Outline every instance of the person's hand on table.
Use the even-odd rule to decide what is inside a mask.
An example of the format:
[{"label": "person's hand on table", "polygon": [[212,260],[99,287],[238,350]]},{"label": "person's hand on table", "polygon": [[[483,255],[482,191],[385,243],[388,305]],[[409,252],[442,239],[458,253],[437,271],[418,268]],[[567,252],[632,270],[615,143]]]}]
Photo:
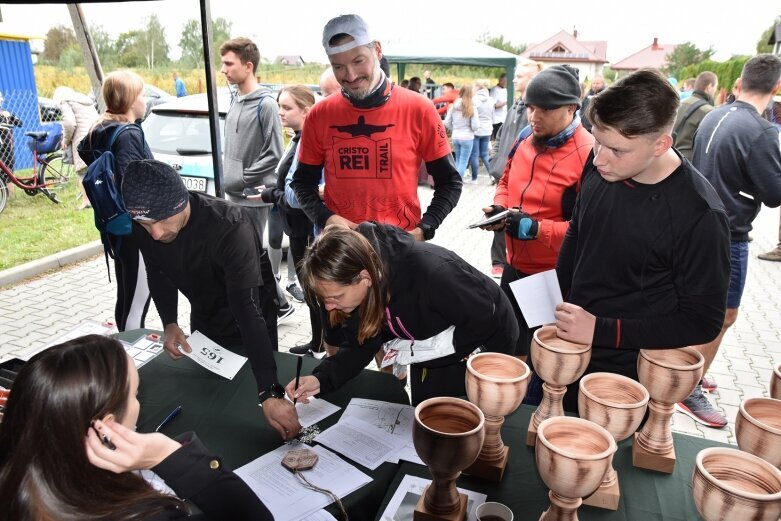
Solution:
[{"label": "person's hand on table", "polygon": [[191,349],[187,341],[186,336],[180,327],[176,323],[172,323],[165,326],[164,333],[164,349],[172,359],[176,360],[181,358],[184,356],[179,349],[179,345],[185,352],[190,353]]},{"label": "person's hand on table", "polygon": [[319,394],[320,390],[320,382],[318,378],[314,376],[303,376],[299,378],[297,389],[296,386],[296,379],[292,380],[285,388],[287,394],[291,399],[295,399],[303,403],[309,403],[309,398]]},{"label": "person's hand on table", "polygon": [[262,405],[262,409],[265,417],[270,426],[276,430],[283,439],[287,440],[293,438],[297,435],[301,428],[295,408],[291,402],[284,398],[272,398],[265,399]]},{"label": "person's hand on table", "polygon": [[[498,205],[492,205],[487,207],[482,208],[486,218],[490,217],[505,210],[504,206]],[[489,231],[500,231],[505,228],[506,219],[502,219],[498,221],[489,225],[480,227],[481,229]]]},{"label": "person's hand on table", "polygon": [[88,458],[92,464],[102,469],[117,473],[152,468],[161,462],[181,446],[178,442],[160,433],[141,434],[133,431],[116,422],[96,420],[86,433],[85,445]]},{"label": "person's hand on table", "polygon": [[583,344],[592,344],[596,321],[596,317],[581,307],[570,303],[562,303],[557,305],[554,313],[556,320],[555,324],[557,328],[557,336],[562,339],[573,342]]},{"label": "person's hand on table", "polygon": [[353,229],[357,228],[357,224],[345,218],[335,214],[328,218],[325,224],[328,226],[333,225],[345,227],[349,229]]}]

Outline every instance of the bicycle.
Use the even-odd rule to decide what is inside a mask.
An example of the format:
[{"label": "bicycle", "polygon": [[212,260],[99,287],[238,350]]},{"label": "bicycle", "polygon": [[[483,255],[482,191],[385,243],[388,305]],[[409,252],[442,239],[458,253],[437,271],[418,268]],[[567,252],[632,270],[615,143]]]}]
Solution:
[{"label": "bicycle", "polygon": [[[60,204],[53,190],[69,180],[69,170],[62,162],[63,154],[60,146],[62,137],[61,132],[56,132],[53,126],[51,130],[29,131],[24,133],[29,139],[28,144],[33,154],[33,160],[32,175],[28,177],[17,176],[0,157],[0,213],[5,209],[9,195],[9,182],[23,190],[26,195],[33,196],[39,193],[46,195],[53,203]],[[11,130],[13,126],[5,124],[0,124],[1,127]],[[62,128],[57,123],[56,128]],[[54,163],[59,160],[59,166]]]}]

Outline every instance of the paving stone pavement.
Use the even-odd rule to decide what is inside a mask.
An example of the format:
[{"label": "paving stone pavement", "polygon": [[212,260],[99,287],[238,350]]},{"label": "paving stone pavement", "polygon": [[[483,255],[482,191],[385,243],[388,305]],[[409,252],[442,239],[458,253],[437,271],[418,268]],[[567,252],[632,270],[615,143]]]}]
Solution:
[{"label": "paving stone pavement", "polygon": [[[755,396],[767,396],[767,389],[773,365],[781,362],[781,263],[757,260],[756,254],[772,249],[776,245],[779,214],[778,210],[764,208],[755,222],[746,289],[737,322],[726,335],[721,349],[710,371],[719,384],[719,389],[709,397],[729,419],[728,427],[720,430],[704,427],[681,413],[676,413],[673,418],[673,430],[696,436],[734,444],[734,422],[741,400]],[[114,281],[109,282],[104,259],[100,256],[53,271],[16,285],[0,288],[0,362],[15,357],[25,358],[55,337],[85,320],[112,320],[115,291]],[[478,185],[465,185],[458,206],[448,217],[432,242],[453,250],[482,271],[490,273],[490,248],[491,234],[480,230],[466,230],[465,226],[481,216],[480,208],[492,202],[493,188],[482,171]],[[292,302],[297,311],[279,327],[279,344],[282,351],[310,339],[311,332],[305,305]],[[189,324],[189,303],[180,296],[179,319],[181,325]],[[147,327],[160,329],[162,325],[153,304],[147,317]],[[419,193],[424,209],[431,198],[432,190],[421,186]],[[286,280],[286,263],[282,262],[282,281]]]}]

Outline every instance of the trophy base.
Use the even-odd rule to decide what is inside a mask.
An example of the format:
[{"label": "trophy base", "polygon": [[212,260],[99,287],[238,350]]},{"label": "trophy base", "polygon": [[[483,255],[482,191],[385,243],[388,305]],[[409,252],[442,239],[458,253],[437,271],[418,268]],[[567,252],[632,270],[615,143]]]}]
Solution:
[{"label": "trophy base", "polygon": [[467,513],[467,495],[459,493],[459,506],[456,511],[448,515],[440,515],[429,512],[424,505],[424,495],[421,496],[417,503],[413,516],[413,521],[464,521]]},{"label": "trophy base", "polygon": [[537,429],[533,426],[531,420],[527,432],[526,441],[526,445],[530,447],[534,447],[536,443],[537,433],[536,434]]},{"label": "trophy base", "polygon": [[589,497],[583,499],[583,504],[598,508],[614,511],[618,509],[620,497],[620,491],[619,484],[617,481],[613,485],[606,487],[601,487]]},{"label": "trophy base", "polygon": [[501,458],[497,461],[485,461],[478,458],[472,465],[463,471],[463,473],[490,481],[499,482],[502,480],[503,474],[507,464],[509,451],[509,447],[505,446],[503,449]]},{"label": "trophy base", "polygon": [[676,459],[674,448],[665,453],[655,453],[649,452],[644,449],[638,444],[637,439],[640,433],[635,433],[632,446],[633,466],[644,469],[663,473],[672,474],[674,470]]}]

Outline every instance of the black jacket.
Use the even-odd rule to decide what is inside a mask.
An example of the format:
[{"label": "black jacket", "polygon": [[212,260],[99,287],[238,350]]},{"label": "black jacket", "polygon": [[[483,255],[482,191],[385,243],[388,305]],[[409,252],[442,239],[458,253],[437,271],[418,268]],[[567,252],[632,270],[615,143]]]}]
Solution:
[{"label": "black jacket", "polygon": [[[123,131],[116,137],[112,149],[115,156],[115,173],[120,178],[116,180],[117,187],[121,187],[121,181],[128,163],[134,160],[153,159],[153,155],[146,142],[140,126],[133,126]],[[101,154],[107,150],[108,143],[113,133],[122,124],[112,121],[107,121],[96,126],[90,132],[80,143],[78,147],[78,152],[83,161],[88,165],[95,161]]]},{"label": "black jacket", "polygon": [[692,163],[712,184],[725,206],[729,217],[731,237],[732,241],[747,241],[749,232],[762,204],[773,208],[781,205],[781,151],[779,147],[779,131],[769,122],[763,119],[752,105],[741,101],[736,101],[729,105],[723,105],[709,112],[702,121],[695,136]]},{"label": "black jacket", "polygon": [[518,334],[518,326],[510,302],[494,281],[449,250],[429,243],[415,241],[410,234],[396,227],[370,222],[360,224],[356,230],[367,238],[379,254],[385,273],[390,300],[387,309],[387,317],[380,333],[360,345],[357,340],[359,314],[357,309],[344,325],[331,328],[325,316],[323,322],[326,343],[340,347],[336,355],[326,359],[312,372],[321,382],[321,392],[327,392],[339,387],[367,365],[384,342],[397,338],[388,326],[389,320],[402,338],[407,338],[405,332],[413,339],[427,339],[455,325],[453,342],[457,353],[450,356],[422,363],[425,367],[438,367],[456,363],[481,345],[487,351],[512,353]]}]

